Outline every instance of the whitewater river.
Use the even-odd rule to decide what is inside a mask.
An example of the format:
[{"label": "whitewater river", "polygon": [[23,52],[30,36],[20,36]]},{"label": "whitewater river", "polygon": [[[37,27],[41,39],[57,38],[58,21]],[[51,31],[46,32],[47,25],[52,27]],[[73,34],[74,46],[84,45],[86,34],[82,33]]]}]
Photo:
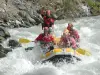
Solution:
[{"label": "whitewater river", "polygon": [[[34,46],[36,45],[32,42],[26,44],[22,44],[23,47],[14,49],[13,51],[8,53],[7,56],[7,57],[0,59],[0,75],[100,75],[100,16],[96,16],[98,17],[93,17],[77,19],[76,22],[73,23],[75,27],[79,32],[81,38],[80,47],[88,50],[93,54],[90,56],[83,56],[79,57],[83,60],[80,62],[76,62],[76,64],[72,64],[60,63],[55,66],[51,63],[42,64],[39,62],[40,60],[39,56],[41,53],[38,46],[34,48],[34,49],[27,52],[26,53],[25,48]],[[26,38],[30,40],[34,40],[42,31],[40,26],[33,26],[35,27],[27,28],[13,29],[9,29],[10,35],[11,33],[11,37],[10,39],[12,39],[12,38],[18,40],[20,38]],[[55,35],[59,37],[61,35],[62,31],[67,25],[67,23],[63,21],[57,21],[55,24]],[[6,48],[7,46],[7,41],[6,40],[3,44]]]}]

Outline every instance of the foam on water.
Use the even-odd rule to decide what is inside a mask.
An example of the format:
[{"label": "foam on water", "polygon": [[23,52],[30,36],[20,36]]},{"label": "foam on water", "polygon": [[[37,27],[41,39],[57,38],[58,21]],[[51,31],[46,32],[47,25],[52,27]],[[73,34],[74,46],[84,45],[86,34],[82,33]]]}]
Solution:
[{"label": "foam on water", "polygon": [[[81,41],[80,43],[80,47],[89,50],[92,54],[93,55],[89,57],[87,56],[83,56],[81,57],[82,61],[75,64],[68,64],[64,62],[65,63],[60,63],[55,66],[51,63],[48,62],[45,64],[40,63],[41,59],[40,58],[41,51],[39,46],[35,46],[34,42],[32,42],[25,44],[21,45],[24,47],[17,48],[7,54],[7,57],[1,59],[0,62],[0,75],[100,75],[100,65],[99,67],[100,61],[100,44],[99,40],[100,34],[99,28],[100,30],[100,21],[99,23],[100,16],[96,16],[98,17],[93,17],[77,19],[76,22],[72,23],[76,26],[75,27],[79,32]],[[11,34],[11,38],[15,39],[19,40],[18,39],[22,37],[22,38],[26,38],[30,40],[34,40],[42,31],[41,27],[39,26],[34,26],[36,27],[26,28],[14,29],[10,29],[9,31]],[[63,29],[67,26],[68,23],[63,23],[63,21],[61,21],[60,24],[56,22],[55,29],[55,35],[59,37],[62,33]],[[27,52],[25,50],[26,47],[31,47],[34,46],[34,49]],[[6,47],[6,45],[7,40],[4,44]]]}]

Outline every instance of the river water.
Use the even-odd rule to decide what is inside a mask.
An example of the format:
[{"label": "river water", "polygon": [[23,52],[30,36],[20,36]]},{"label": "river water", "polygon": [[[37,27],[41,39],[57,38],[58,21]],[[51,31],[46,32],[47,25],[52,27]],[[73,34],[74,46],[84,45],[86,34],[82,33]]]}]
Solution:
[{"label": "river water", "polygon": [[[80,43],[80,47],[86,49],[90,51],[92,55],[90,56],[83,56],[79,57],[83,60],[80,62],[76,62],[76,64],[67,64],[66,62],[60,63],[59,62],[56,66],[51,63],[48,62],[44,64],[42,64],[38,61],[40,61],[39,55],[42,53],[39,50],[39,46],[35,47],[34,49],[27,52],[26,53],[25,48],[30,47],[32,47],[36,45],[32,42],[26,44],[22,44],[22,47],[14,49],[11,53],[10,51],[5,58],[0,59],[0,75],[100,75],[100,65],[99,67],[100,61],[100,28],[100,16],[96,16],[98,17],[90,17],[78,19],[76,19],[76,22],[73,22],[75,29],[77,29],[80,35],[81,42]],[[10,29],[9,28],[10,35],[11,33],[11,38],[9,39],[14,39],[18,40],[20,38],[26,38],[30,40],[34,40],[37,36],[38,35],[42,32],[41,26],[33,26],[35,27],[28,28]],[[69,24],[64,21],[57,21],[55,24],[55,33],[58,37],[62,34],[62,30]],[[7,46],[7,41],[6,41],[3,43],[6,48]]]}]

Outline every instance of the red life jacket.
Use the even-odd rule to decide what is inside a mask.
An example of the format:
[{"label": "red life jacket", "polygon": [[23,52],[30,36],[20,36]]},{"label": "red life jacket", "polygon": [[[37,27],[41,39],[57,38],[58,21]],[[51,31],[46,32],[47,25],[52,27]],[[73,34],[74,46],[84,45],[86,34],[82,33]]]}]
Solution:
[{"label": "red life jacket", "polygon": [[52,42],[53,41],[53,37],[50,35],[46,35],[48,36],[44,36],[43,39],[44,42]]},{"label": "red life jacket", "polygon": [[78,31],[74,30],[73,30],[71,34],[77,42],[80,38],[79,33],[78,35]]},{"label": "red life jacket", "polygon": [[42,41],[43,35],[44,34],[40,34],[35,40],[40,41]]},{"label": "red life jacket", "polygon": [[39,35],[36,39],[38,41],[51,42],[53,41],[53,37],[50,35],[48,34],[46,37],[43,33]]},{"label": "red life jacket", "polygon": [[68,43],[69,39],[69,35],[62,37],[62,39],[64,43]]},{"label": "red life jacket", "polygon": [[54,19],[52,18],[47,18],[45,15],[44,20],[44,27],[52,27],[52,26],[54,23]]}]

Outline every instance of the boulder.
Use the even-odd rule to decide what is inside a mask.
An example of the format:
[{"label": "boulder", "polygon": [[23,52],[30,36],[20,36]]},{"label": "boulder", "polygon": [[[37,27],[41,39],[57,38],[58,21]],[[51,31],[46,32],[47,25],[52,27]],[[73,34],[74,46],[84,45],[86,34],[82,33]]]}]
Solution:
[{"label": "boulder", "polygon": [[21,44],[16,40],[12,40],[14,39],[10,40],[9,39],[8,46],[11,48],[21,47]]},{"label": "boulder", "polygon": [[3,27],[0,26],[0,42],[1,42],[10,37],[10,33]]},{"label": "boulder", "polygon": [[5,57],[7,53],[12,51],[12,49],[10,48],[4,48],[0,43],[0,58]]}]

